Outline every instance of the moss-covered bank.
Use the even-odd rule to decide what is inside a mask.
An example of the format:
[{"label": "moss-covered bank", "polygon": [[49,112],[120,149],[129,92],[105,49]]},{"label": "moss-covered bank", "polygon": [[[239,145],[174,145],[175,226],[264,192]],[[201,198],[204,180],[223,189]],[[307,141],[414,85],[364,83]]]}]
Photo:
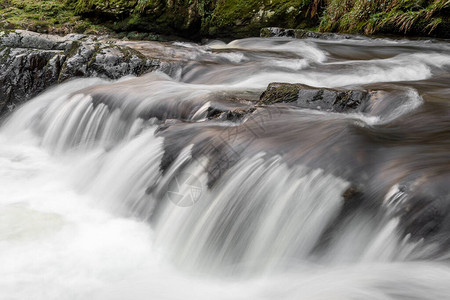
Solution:
[{"label": "moss-covered bank", "polygon": [[[142,38],[151,33],[183,36],[193,39],[204,37],[242,37],[258,35],[260,28],[271,26],[290,28],[304,28],[327,31],[370,34],[385,33],[422,36],[428,35],[446,38],[450,37],[450,0],[128,0],[56,0],[48,1],[4,0],[0,0],[0,14],[4,20],[0,26],[19,27],[31,29],[27,24],[31,24],[38,29],[45,28],[49,32],[61,30],[84,31],[82,30],[101,31],[109,29],[119,33],[140,32],[130,37]],[[151,35],[149,39],[156,37]]]},{"label": "moss-covered bank", "polygon": [[90,33],[95,34],[108,32],[107,28],[103,26],[94,24],[88,19],[83,18],[70,9],[66,2],[61,0],[0,0],[0,29],[23,29],[43,33],[63,34],[74,33]]},{"label": "moss-covered bank", "polygon": [[443,37],[450,37],[450,0],[444,0],[130,0],[67,0],[76,12],[106,25],[116,31],[153,31],[165,34],[175,34],[187,36],[191,38],[202,37],[240,37],[257,35],[261,27],[274,26],[292,28],[314,28],[320,31],[328,31],[371,34],[382,33],[402,34],[423,36],[428,35]]},{"label": "moss-covered bank", "polygon": [[450,0],[328,0],[321,17],[320,30],[325,31],[330,31],[371,34],[378,33],[387,33],[417,35],[432,35],[446,38],[450,37]]}]

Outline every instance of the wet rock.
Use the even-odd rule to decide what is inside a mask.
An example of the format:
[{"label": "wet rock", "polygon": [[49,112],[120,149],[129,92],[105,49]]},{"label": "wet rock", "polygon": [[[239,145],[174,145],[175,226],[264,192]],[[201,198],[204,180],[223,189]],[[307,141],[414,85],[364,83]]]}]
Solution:
[{"label": "wet rock", "polygon": [[236,109],[225,112],[221,115],[220,119],[234,122],[243,120],[246,116],[252,113],[257,109],[253,108],[242,108],[240,109]]},{"label": "wet rock", "polygon": [[265,92],[261,96],[258,105],[268,105],[278,103],[291,103],[297,101],[299,92],[303,86],[297,84],[275,83],[270,83]]},{"label": "wet rock", "polygon": [[264,27],[266,28],[262,28],[260,32],[260,37],[295,37],[295,30],[293,29],[287,29],[276,27]]},{"label": "wet rock", "polygon": [[29,48],[51,50],[69,50],[74,35],[70,35],[71,39],[53,35],[43,34],[22,30],[18,30],[7,33],[5,32],[0,32],[0,45],[15,48]]},{"label": "wet rock", "polygon": [[72,46],[73,53],[69,56],[59,79],[60,82],[73,77],[100,77],[112,79],[117,79],[127,75],[140,75],[159,66],[159,61],[152,59],[146,57],[140,53],[127,47],[123,47],[119,45],[93,41],[88,41],[76,44]]},{"label": "wet rock", "polygon": [[300,84],[276,83],[271,83],[266,90],[261,96],[258,105],[270,105],[278,103],[288,103],[297,107],[337,112],[349,112],[364,111],[368,104],[372,94],[367,91],[361,90],[349,90],[335,89],[315,88]]},{"label": "wet rock", "polygon": [[276,27],[266,27],[261,29],[260,33],[260,37],[289,37],[301,39],[309,38],[324,39],[328,40],[358,38],[360,39],[364,37],[354,35],[343,34],[329,33],[325,33],[317,32],[301,29],[288,29]]},{"label": "wet rock", "polygon": [[352,203],[359,202],[359,199],[362,198],[363,193],[362,192],[360,187],[355,186],[351,186],[347,188],[342,195],[342,197],[345,203]]},{"label": "wet rock", "polygon": [[38,50],[31,49],[2,47],[0,51],[0,113],[10,110],[23,101],[32,97],[42,91],[50,85],[57,82],[60,73],[66,57],[63,51],[51,50]]},{"label": "wet rock", "polygon": [[211,120],[214,119],[224,121],[230,121],[235,122],[240,121],[244,118],[249,114],[253,113],[256,109],[257,108],[251,107],[240,107],[228,108],[214,107],[212,106],[208,108],[207,113],[207,118]]},{"label": "wet rock", "polygon": [[84,35],[73,34],[63,37],[18,30],[10,32],[0,32],[0,114],[5,112],[38,94],[54,84],[62,82],[75,77],[100,77],[110,79],[117,79],[127,75],[140,75],[159,67],[159,60],[148,57],[135,50],[123,45],[119,45],[113,40],[104,40],[100,41],[95,38]]},{"label": "wet rock", "polygon": [[450,220],[447,218],[450,211],[450,190],[448,186],[449,177],[444,175],[436,176],[434,173],[431,177],[423,176],[416,179],[403,181],[391,190],[384,203],[387,210],[400,218],[400,222],[403,234],[414,240],[427,239],[437,239],[444,242],[448,248],[450,245],[450,239],[448,234],[450,231]]}]

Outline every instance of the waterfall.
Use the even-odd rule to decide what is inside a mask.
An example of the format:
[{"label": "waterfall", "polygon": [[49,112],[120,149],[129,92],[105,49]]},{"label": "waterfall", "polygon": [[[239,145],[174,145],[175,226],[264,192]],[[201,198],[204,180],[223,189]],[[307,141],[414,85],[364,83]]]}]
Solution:
[{"label": "waterfall", "polygon": [[[178,42],[177,47],[193,49],[197,61],[181,67],[181,73],[171,77],[159,71],[137,78],[128,77],[115,82],[98,79],[78,79],[56,86],[22,106],[3,121],[0,131],[0,295],[8,299],[192,299],[448,299],[450,268],[447,262],[448,246],[443,238],[447,228],[448,129],[447,104],[439,101],[449,95],[445,80],[450,62],[448,54],[419,42],[357,41],[354,60],[346,58],[347,41],[301,41],[286,39],[245,39],[226,44],[217,42],[204,46]],[[370,112],[338,113],[297,108],[287,105],[255,106],[258,96],[269,82],[278,80],[330,87],[348,85],[381,90],[379,102],[370,103]],[[232,118],[225,115],[228,111],[245,112]],[[409,54],[401,53],[402,47],[409,47]],[[427,228],[424,236],[417,227]],[[210,117],[215,109],[220,117]],[[437,87],[431,93],[426,85]]]}]

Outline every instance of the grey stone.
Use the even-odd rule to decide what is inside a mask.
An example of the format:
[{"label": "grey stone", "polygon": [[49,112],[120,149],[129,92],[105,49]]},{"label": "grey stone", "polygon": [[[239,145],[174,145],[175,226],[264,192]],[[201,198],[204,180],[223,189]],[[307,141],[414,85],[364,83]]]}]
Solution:
[{"label": "grey stone", "polygon": [[47,88],[53,85],[75,77],[100,77],[110,79],[116,79],[129,75],[134,75],[138,76],[146,72],[156,69],[161,64],[158,59],[147,57],[135,50],[123,45],[117,45],[114,40],[106,40],[98,41],[95,37],[71,34],[64,37],[36,33],[20,30],[9,32],[0,32],[0,114],[8,111],[19,104],[35,96]]},{"label": "grey stone", "polygon": [[288,103],[297,107],[336,112],[357,112],[364,111],[368,105],[372,93],[368,93],[368,91],[360,90],[329,89],[323,88],[315,88],[300,84],[278,83],[271,83],[266,90],[261,96],[258,105],[270,105],[280,103]]}]

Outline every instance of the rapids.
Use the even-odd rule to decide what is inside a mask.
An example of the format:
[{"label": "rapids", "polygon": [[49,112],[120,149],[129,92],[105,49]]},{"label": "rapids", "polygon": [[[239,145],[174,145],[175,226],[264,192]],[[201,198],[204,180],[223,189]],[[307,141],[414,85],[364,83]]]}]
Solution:
[{"label": "rapids", "polygon": [[[216,40],[205,45],[178,43],[159,45],[177,53],[179,59],[139,78],[128,77],[114,82],[96,78],[74,80],[52,88],[3,118],[0,133],[0,299],[308,299],[352,299],[359,300],[450,299],[450,185],[450,45],[447,41],[374,39],[300,40],[285,38],[251,38],[225,43]],[[270,82],[301,83],[317,87],[378,90],[382,92],[379,100],[365,113],[334,113],[282,105],[255,107],[243,118],[223,120],[207,117],[212,108],[250,108]],[[134,47],[146,48],[146,44],[135,42]]]}]

